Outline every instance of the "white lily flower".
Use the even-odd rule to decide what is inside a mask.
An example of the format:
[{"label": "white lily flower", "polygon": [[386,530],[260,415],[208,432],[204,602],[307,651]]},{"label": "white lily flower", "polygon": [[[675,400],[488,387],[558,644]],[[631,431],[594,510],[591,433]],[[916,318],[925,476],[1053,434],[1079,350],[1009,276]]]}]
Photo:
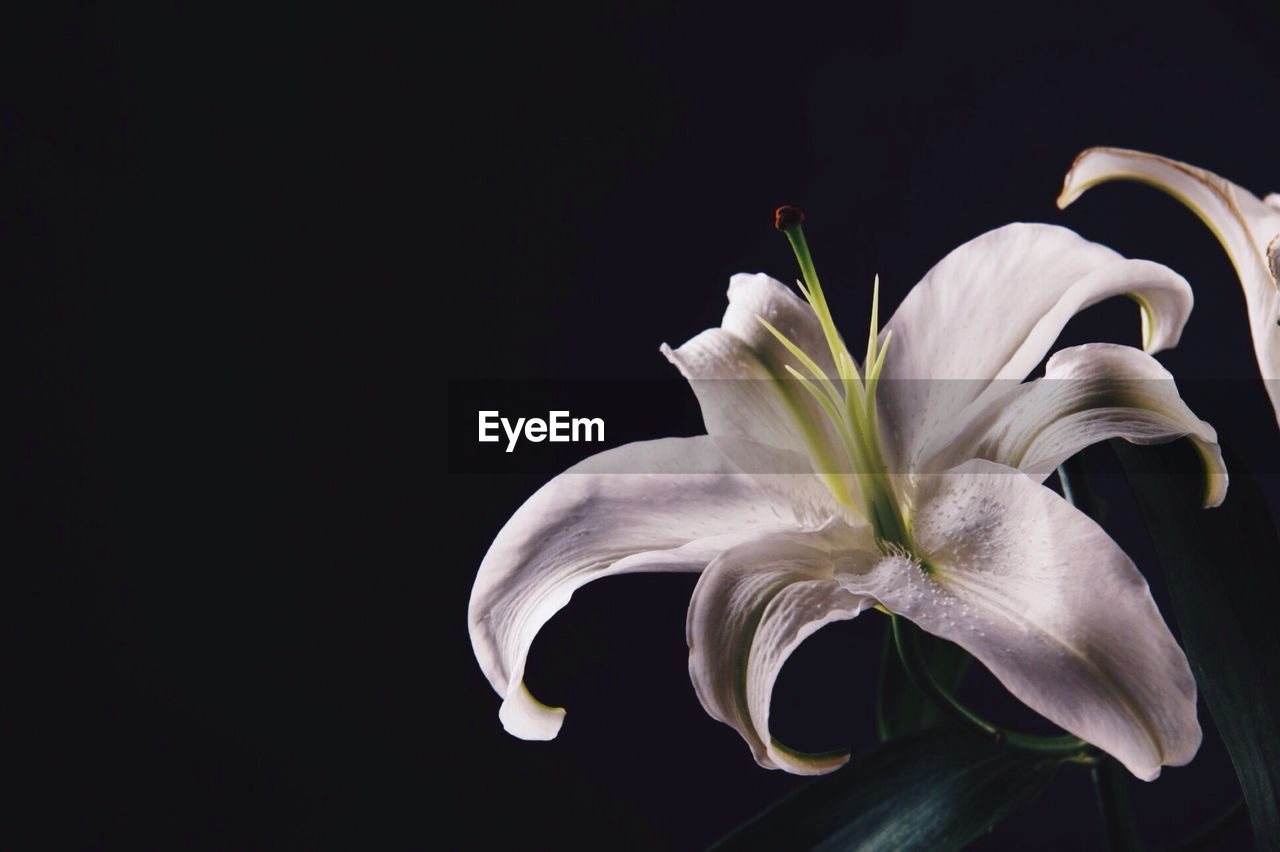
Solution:
[{"label": "white lily flower", "polygon": [[1280,426],[1280,194],[1272,193],[1262,200],[1234,183],[1205,170],[1153,154],[1117,148],[1094,147],[1079,154],[1065,178],[1057,206],[1065,208],[1091,187],[1110,180],[1136,180],[1163,190],[1191,209],[1213,232],[1229,256],[1243,288],[1258,365]]},{"label": "white lily flower", "polygon": [[738,730],[762,766],[811,775],[845,763],[848,753],[803,754],[783,746],[768,733],[774,681],[793,648],[822,626],[879,606],[974,654],[1017,698],[1060,726],[1111,754],[1144,780],[1191,759],[1200,745],[1195,680],[1134,565],[1103,529],[1042,483],[1059,463],[1089,444],[1117,436],[1142,444],[1191,437],[1209,463],[1209,505],[1221,502],[1227,481],[1214,430],[1186,408],[1169,374],[1144,351],[1106,343],[1068,348],[1049,360],[1044,379],[1024,383],[1074,313],[1109,296],[1130,294],[1141,306],[1147,352],[1175,345],[1193,302],[1188,283],[1163,265],[1126,259],[1061,227],[1017,223],[985,234],[950,253],[910,292],[881,335],[877,333],[875,300],[866,358],[859,368],[836,330],[797,225],[779,219],[800,256],[808,304],[767,275],[735,275],[723,323],[664,353],[694,385],[709,435],[635,443],[596,455],[549,482],[520,508],[497,536],[481,565],[470,602],[470,633],[478,662],[503,701],[499,716],[509,733],[532,740],[556,736],[565,711],[538,703],[523,685],[527,653],[539,628],[584,584],[599,577],[639,571],[702,571],[688,608],[691,681],[707,712]]}]

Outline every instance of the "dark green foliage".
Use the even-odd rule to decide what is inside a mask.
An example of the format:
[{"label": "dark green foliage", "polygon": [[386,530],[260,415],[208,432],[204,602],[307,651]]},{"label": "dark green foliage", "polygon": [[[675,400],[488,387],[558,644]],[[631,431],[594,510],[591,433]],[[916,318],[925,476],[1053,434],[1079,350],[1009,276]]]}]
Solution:
[{"label": "dark green foliage", "polygon": [[1004,747],[968,733],[936,729],[886,744],[841,770],[811,783],[723,840],[714,849],[721,850],[945,850],[958,849],[982,835],[1042,789],[1061,761]]},{"label": "dark green foliage", "polygon": [[1225,450],[1231,478],[1228,496],[1221,508],[1200,509],[1201,487],[1197,477],[1174,473],[1184,446],[1138,447],[1114,440],[1113,444],[1148,524],[1165,575],[1182,642],[1203,697],[1234,764],[1260,849],[1280,849],[1280,617],[1280,547],[1273,515],[1262,492],[1240,459]]}]

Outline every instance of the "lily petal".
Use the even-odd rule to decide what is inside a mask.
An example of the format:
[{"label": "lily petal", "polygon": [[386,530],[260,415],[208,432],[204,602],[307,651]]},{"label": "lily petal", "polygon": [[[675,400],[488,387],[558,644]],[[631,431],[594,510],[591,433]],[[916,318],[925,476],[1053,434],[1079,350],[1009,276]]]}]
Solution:
[{"label": "lily petal", "polygon": [[1142,575],[1103,529],[1052,491],[1010,467],[976,459],[945,474],[927,477],[920,493],[915,535],[926,569],[905,557],[885,557],[869,567],[864,553],[854,553],[837,568],[838,582],[855,595],[873,595],[886,607],[972,653],[1020,700],[1058,725],[1113,755],[1140,779],[1154,780],[1163,765],[1183,765],[1193,757],[1202,739],[1196,715],[1196,686],[1186,659],[1164,623]]},{"label": "lily petal", "polygon": [[810,356],[829,377],[837,375],[823,333],[810,307],[784,285],[765,275],[738,274],[731,277],[728,306],[720,328],[705,330],[675,350],[664,344],[661,350],[690,383],[698,399],[709,436],[730,439],[725,452],[733,453],[734,440],[762,444],[803,454],[812,459],[815,472],[840,478],[833,485],[833,492],[846,495],[851,505],[857,487],[852,478],[838,435],[816,401],[786,370],[787,365],[801,369],[799,362],[757,318],[763,318]]},{"label": "lily petal", "polygon": [[1022,385],[975,418],[961,417],[963,432],[937,438],[926,452],[926,470],[941,470],[976,457],[1015,467],[1042,482],[1064,461],[1089,445],[1118,436],[1136,444],[1162,443],[1188,436],[1196,445],[1207,467],[1205,506],[1218,506],[1225,497],[1228,478],[1215,430],[1191,411],[1179,394],[1174,378],[1153,357],[1131,347],[1102,343],[1070,347],[1049,358],[1044,378]]},{"label": "lily petal", "polygon": [[1244,291],[1256,357],[1277,418],[1280,424],[1280,299],[1280,207],[1273,193],[1264,201],[1239,186],[1205,170],[1166,158],[1134,150],[1101,147],[1085,150],[1076,159],[1066,177],[1057,205],[1064,209],[1090,187],[1111,180],[1136,180],[1159,188],[1185,204],[1211,229],[1230,257]]},{"label": "lily petal", "polygon": [[848,751],[810,755],[787,748],[769,734],[769,717],[773,685],[787,658],[803,640],[826,624],[855,617],[874,601],[845,591],[834,580],[832,558],[819,533],[808,536],[786,535],[754,541],[728,550],[712,562],[700,578],[689,605],[687,636],[690,649],[689,670],[696,692],[705,709],[713,717],[735,728],[750,746],[758,763],[763,767],[810,775],[832,771],[848,761]]},{"label": "lily petal", "polygon": [[884,329],[894,335],[879,387],[880,409],[892,427],[887,435],[900,470],[917,469],[923,442],[954,425],[956,416],[981,396],[1007,392],[1039,363],[1075,312],[1116,295],[1131,295],[1141,306],[1143,348],[1151,353],[1176,345],[1193,304],[1191,288],[1181,276],[1164,266],[1146,261],[1128,259],[1063,227],[1017,223],[985,233],[949,253],[913,288]]},{"label": "lily petal", "polygon": [[[509,732],[524,739],[549,739],[557,735],[565,711],[538,703],[522,684],[527,653],[540,627],[568,602],[574,590],[599,577],[631,572],[698,571],[722,551],[744,541],[786,529],[821,527],[834,507],[826,491],[812,474],[750,476],[737,471],[709,437],[637,442],[595,455],[550,481],[520,507],[495,538],[480,567],[470,599],[469,624],[474,653],[491,684],[504,700],[499,716]],[[784,470],[785,459],[766,462],[772,470]]]}]

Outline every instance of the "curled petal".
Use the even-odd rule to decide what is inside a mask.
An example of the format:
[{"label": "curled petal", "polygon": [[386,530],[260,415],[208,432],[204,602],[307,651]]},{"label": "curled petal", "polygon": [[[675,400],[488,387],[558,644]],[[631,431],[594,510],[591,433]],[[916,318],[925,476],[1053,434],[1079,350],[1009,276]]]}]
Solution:
[{"label": "curled petal", "polygon": [[1064,461],[1088,446],[1116,436],[1137,444],[1162,443],[1186,436],[1194,442],[1205,463],[1207,475],[1205,506],[1218,506],[1225,497],[1228,478],[1215,430],[1192,412],[1180,396],[1173,376],[1150,356],[1134,348],[1111,344],[1091,344],[1063,349],[1048,360],[1044,378],[1020,386],[976,417],[960,417],[965,426],[959,434],[950,433],[929,447],[927,469],[942,470],[972,458],[986,459],[1014,467],[1043,481]]},{"label": "curled petal", "polygon": [[1088,149],[1079,155],[1065,178],[1058,205],[1064,209],[1088,189],[1109,180],[1134,180],[1159,188],[1185,204],[1211,229],[1229,255],[1244,291],[1252,335],[1259,368],[1280,424],[1280,297],[1280,209],[1275,193],[1263,201],[1239,186],[1212,173],[1181,162],[1138,151],[1102,147]]},{"label": "curled petal", "polygon": [[[565,711],[536,702],[522,684],[527,653],[540,627],[568,602],[574,590],[596,578],[630,572],[699,571],[725,548],[778,530],[821,526],[828,518],[830,499],[812,474],[749,476],[738,471],[706,436],[634,443],[598,454],[550,481],[521,506],[495,538],[479,569],[470,600],[469,624],[474,653],[491,684],[504,700],[499,715],[508,732],[526,739],[549,739],[557,735]],[[779,470],[784,460],[768,462]]]},{"label": "curled petal", "polygon": [[895,556],[869,563],[864,554],[854,553],[837,566],[838,582],[852,593],[875,596],[884,606],[972,653],[1020,700],[1056,724],[1113,755],[1140,779],[1154,780],[1163,765],[1185,765],[1197,751],[1202,737],[1196,716],[1196,686],[1185,657],[1164,623],[1141,574],[1103,529],[1056,494],[1015,469],[977,459],[944,474],[931,476],[922,484],[915,533],[923,563]]},{"label": "curled petal", "polygon": [[888,434],[899,469],[917,469],[924,442],[956,425],[956,418],[976,401],[1006,392],[1039,364],[1073,314],[1112,296],[1129,295],[1141,306],[1143,349],[1152,353],[1176,344],[1192,307],[1191,287],[1175,272],[1152,262],[1127,259],[1060,226],[1017,223],[991,231],[953,250],[913,288],[884,329],[894,337],[879,385],[880,408],[894,428]]},{"label": "curled petal", "polygon": [[758,763],[765,768],[780,768],[798,774],[819,774],[838,768],[848,760],[848,752],[808,754],[792,750],[776,741],[768,730],[773,685],[788,656],[807,637],[827,623],[853,618],[870,604],[869,599],[845,591],[834,581],[832,559],[819,533],[807,536],[787,535],[753,541],[728,550],[710,564],[700,578],[689,607],[687,633],[690,650],[689,671],[697,694],[708,714],[736,729],[750,746]]},{"label": "curled petal", "polygon": [[[801,370],[802,365],[759,320],[764,319],[806,353],[830,376],[837,375],[823,334],[811,308],[785,286],[765,275],[733,275],[728,293],[729,303],[720,328],[706,330],[674,350],[664,344],[661,350],[690,383],[698,399],[708,434],[717,439],[729,438],[724,451],[733,454],[736,439],[797,452],[812,459],[815,471],[824,475],[841,501],[851,505],[856,488],[837,434],[816,400],[786,370],[787,365]],[[734,458],[742,468],[749,469],[740,459]]]}]

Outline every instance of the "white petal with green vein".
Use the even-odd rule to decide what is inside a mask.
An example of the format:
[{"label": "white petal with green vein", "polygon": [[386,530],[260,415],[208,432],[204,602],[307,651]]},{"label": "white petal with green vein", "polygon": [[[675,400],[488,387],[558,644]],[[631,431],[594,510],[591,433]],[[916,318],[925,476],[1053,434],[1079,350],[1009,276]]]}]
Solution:
[{"label": "white petal with green vein", "polygon": [[[713,561],[701,576],[690,603],[687,624],[690,675],[700,701],[711,716],[735,728],[751,748],[758,763],[767,768],[782,768],[797,774],[818,774],[836,769],[849,759],[846,751],[812,754],[795,751],[776,741],[769,732],[769,717],[774,684],[786,659],[805,638],[828,623],[853,618],[873,602],[844,590],[834,581],[832,560],[821,532],[805,536],[794,534],[759,539],[730,549]],[[855,531],[845,529],[850,543],[859,537]]]},{"label": "white petal with green vein", "polygon": [[720,552],[744,541],[774,532],[822,526],[836,509],[813,476],[776,475],[765,477],[740,474],[708,438],[699,437],[634,443],[596,455],[550,481],[521,506],[494,540],[479,569],[470,601],[470,634],[476,657],[495,690],[505,698],[499,715],[509,732],[525,739],[550,739],[558,733],[565,711],[540,704],[523,686],[525,662],[535,635],[581,585],[606,576],[634,572],[699,571]]},{"label": "white petal with green vein", "polygon": [[838,582],[855,595],[869,595],[929,632],[962,646],[987,667],[1016,697],[1058,725],[1113,755],[1138,777],[1149,781],[1159,775],[1161,766],[1186,764],[1196,752],[1202,738],[1196,715],[1196,686],[1186,659],[1164,623],[1140,572],[1101,527],[1060,497],[1012,468],[976,459],[950,472],[926,477],[920,495],[916,537],[920,562],[901,556],[883,558],[869,569],[865,555],[857,552],[837,568]]},{"label": "white petal with green vein", "polygon": [[1131,347],[1101,343],[1072,347],[1057,352],[1049,359],[1042,379],[1022,384],[977,415],[963,417],[964,431],[926,449],[924,467],[930,471],[948,468],[971,458],[987,459],[1018,468],[1042,482],[1063,462],[1088,446],[1116,437],[1140,444],[1165,443],[1185,436],[1193,440],[1207,467],[1205,506],[1218,506],[1225,496],[1228,478],[1214,428],[1197,417],[1180,397],[1174,377],[1151,356]]},{"label": "white petal with green vein", "polygon": [[1158,264],[1125,258],[1108,248],[1085,240],[1066,228],[1035,224],[1013,224],[991,231],[953,250],[912,289],[884,329],[894,335],[894,351],[882,370],[880,408],[894,424],[891,438],[899,464],[915,467],[924,444],[956,425],[954,417],[985,393],[1007,391],[1011,381],[1020,381],[1041,361],[1071,317],[1088,306],[1113,296],[1128,295],[1140,302],[1144,348],[1151,353],[1175,345],[1192,307],[1191,289],[1181,276]]}]

